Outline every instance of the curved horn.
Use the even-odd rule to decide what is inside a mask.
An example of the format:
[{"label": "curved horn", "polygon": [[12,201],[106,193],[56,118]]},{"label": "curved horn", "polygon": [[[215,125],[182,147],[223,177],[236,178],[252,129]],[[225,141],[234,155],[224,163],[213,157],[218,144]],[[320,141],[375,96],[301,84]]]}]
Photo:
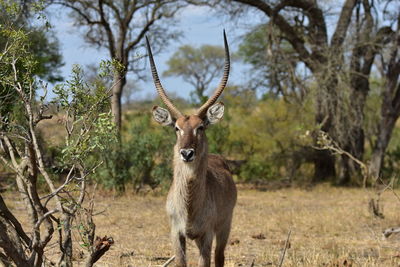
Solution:
[{"label": "curved horn", "polygon": [[150,64],[154,83],[157,91],[160,97],[164,103],[176,119],[184,115],[174,106],[174,105],[168,97],[165,92],[160,81],[154,61],[148,38],[146,37],[146,41]]},{"label": "curved horn", "polygon": [[230,63],[229,48],[226,36],[225,29],[223,32],[224,39],[225,53],[225,58],[224,73],[219,85],[210,98],[201,106],[197,112],[198,117],[203,117],[210,106],[214,104],[222,93],[227,83],[229,75],[230,67]]}]

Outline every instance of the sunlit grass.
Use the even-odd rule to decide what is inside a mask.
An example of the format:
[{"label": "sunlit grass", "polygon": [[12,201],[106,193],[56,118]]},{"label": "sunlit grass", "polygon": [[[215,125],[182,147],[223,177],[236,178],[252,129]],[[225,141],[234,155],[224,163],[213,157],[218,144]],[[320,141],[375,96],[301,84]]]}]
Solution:
[{"label": "sunlit grass", "polygon": [[[285,257],[284,266],[351,266],[397,266],[400,262],[400,239],[395,236],[387,240],[382,239],[382,230],[394,226],[400,226],[400,203],[390,190],[382,195],[384,219],[374,218],[368,210],[368,202],[373,192],[360,189],[319,186],[311,190],[299,189],[285,189],[274,191],[239,190],[238,202],[236,207],[230,241],[226,251],[226,266],[250,266],[253,259],[256,266],[277,266],[288,233],[291,228],[290,246]],[[159,266],[171,256],[168,221],[164,210],[165,196],[136,196],[129,194],[119,197],[111,197],[107,192],[99,192],[96,197],[96,211],[101,213],[94,218],[97,228],[97,235],[114,237],[115,244],[96,266]],[[189,266],[195,266],[197,261],[197,250],[193,242],[189,242],[188,247]],[[14,202],[12,207],[21,217],[24,213],[21,204]],[[80,261],[80,247],[76,245],[74,249],[75,260]],[[263,240],[252,237],[257,235],[265,237]],[[11,195],[7,195],[10,202]],[[75,241],[79,236],[75,235]]]}]

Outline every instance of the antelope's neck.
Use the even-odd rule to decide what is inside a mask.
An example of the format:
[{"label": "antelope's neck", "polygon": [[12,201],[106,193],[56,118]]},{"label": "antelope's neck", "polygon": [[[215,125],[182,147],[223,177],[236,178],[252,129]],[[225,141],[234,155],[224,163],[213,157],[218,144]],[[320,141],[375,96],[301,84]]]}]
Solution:
[{"label": "antelope's neck", "polygon": [[174,153],[174,181],[173,181],[176,192],[184,201],[183,205],[184,205],[189,219],[196,214],[196,207],[201,207],[205,199],[206,195],[206,184],[207,162],[207,155],[205,152],[203,157],[196,158],[194,162],[186,163],[181,160],[179,153]]}]

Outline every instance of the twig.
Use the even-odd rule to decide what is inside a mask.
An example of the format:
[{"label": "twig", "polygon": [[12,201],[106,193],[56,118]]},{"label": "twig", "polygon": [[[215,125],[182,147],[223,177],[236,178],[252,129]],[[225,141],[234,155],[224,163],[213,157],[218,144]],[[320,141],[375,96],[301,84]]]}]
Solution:
[{"label": "twig", "polygon": [[253,258],[252,263],[251,261],[250,267],[254,267],[255,263],[255,258]]},{"label": "twig", "polygon": [[287,248],[288,250],[289,241],[291,233],[291,228],[288,233],[284,248],[284,249],[281,256],[279,265],[277,266],[280,267],[283,265],[283,264],[286,253]]},{"label": "twig", "polygon": [[170,263],[174,261],[175,257],[175,255],[174,255],[166,261],[161,267],[165,267],[169,265]]},{"label": "twig", "polygon": [[4,156],[0,154],[0,158],[6,166],[12,170],[16,173],[18,173],[18,171],[15,167],[10,164],[9,163]]},{"label": "twig", "polygon": [[72,175],[74,170],[75,170],[75,165],[73,165],[70,170],[65,180],[64,184],[51,193],[47,195],[40,198],[40,200],[47,198],[50,198],[45,202],[44,206],[46,206],[48,201],[54,196],[60,192],[72,179],[71,176]]},{"label": "twig", "polygon": [[34,226],[34,230],[39,230],[39,228],[42,222],[48,217],[57,212],[59,212],[59,209],[56,208],[47,212],[41,217],[38,220]]},{"label": "twig", "polygon": [[393,228],[389,228],[383,231],[383,234],[384,238],[387,238],[393,234],[398,233],[400,233],[400,227],[395,228],[391,227]]},{"label": "twig", "polygon": [[114,243],[114,241],[112,237],[108,237],[106,236],[102,238],[98,237],[97,236],[92,247],[92,251],[86,262],[85,266],[87,267],[91,267],[96,262],[105,254]]},{"label": "twig", "polygon": [[[333,140],[327,133],[321,130],[318,133],[318,140],[319,146],[312,146],[314,149],[319,150],[328,150],[339,155],[345,155],[351,159],[353,161],[360,167],[363,178],[363,186],[365,189],[367,185],[367,181],[370,177],[370,171],[368,167],[365,163],[358,159],[354,156],[340,147],[338,143]],[[372,177],[376,180],[375,181],[379,178],[376,177]]]},{"label": "twig", "polygon": [[392,192],[399,202],[400,202],[400,197],[395,191],[393,188],[393,184],[396,182],[394,180],[397,178],[393,177],[392,178],[390,183],[386,185],[382,178],[380,177],[379,179],[382,184],[386,186],[384,187],[386,188],[382,189],[382,193],[387,190],[389,189]]}]

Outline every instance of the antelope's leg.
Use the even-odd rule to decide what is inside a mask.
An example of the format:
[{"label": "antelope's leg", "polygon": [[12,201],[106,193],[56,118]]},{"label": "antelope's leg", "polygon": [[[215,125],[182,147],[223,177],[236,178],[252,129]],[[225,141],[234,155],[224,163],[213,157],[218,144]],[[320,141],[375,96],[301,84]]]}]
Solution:
[{"label": "antelope's leg", "polygon": [[171,233],[171,237],[173,249],[175,254],[175,258],[176,266],[179,267],[185,267],[187,266],[186,261],[186,240],[185,236],[178,231],[172,230]]},{"label": "antelope's leg", "polygon": [[215,257],[215,266],[218,267],[223,267],[225,259],[224,255],[224,251],[229,237],[230,231],[230,220],[229,223],[218,232],[216,234],[216,238]]},{"label": "antelope's leg", "polygon": [[198,263],[198,267],[210,267],[211,259],[211,252],[213,237],[213,233],[211,232],[207,232],[209,233],[205,233],[202,237],[198,238],[195,240],[196,244],[199,249],[200,255]]}]

